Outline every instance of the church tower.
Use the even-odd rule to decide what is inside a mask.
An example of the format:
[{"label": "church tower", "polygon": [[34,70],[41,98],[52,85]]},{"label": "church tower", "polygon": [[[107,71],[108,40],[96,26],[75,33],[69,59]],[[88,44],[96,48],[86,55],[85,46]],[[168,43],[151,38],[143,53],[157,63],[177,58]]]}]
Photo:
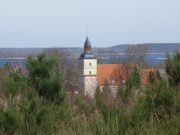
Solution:
[{"label": "church tower", "polygon": [[94,97],[95,91],[97,87],[97,60],[93,53],[91,51],[91,44],[87,36],[85,43],[84,44],[84,52],[80,55],[79,62],[79,87],[81,91],[83,94],[92,98]]}]

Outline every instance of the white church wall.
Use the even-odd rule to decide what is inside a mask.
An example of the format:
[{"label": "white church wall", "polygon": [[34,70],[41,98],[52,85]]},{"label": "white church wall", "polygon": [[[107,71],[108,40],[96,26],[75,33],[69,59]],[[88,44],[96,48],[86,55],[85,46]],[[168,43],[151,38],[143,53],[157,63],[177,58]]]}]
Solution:
[{"label": "white church wall", "polygon": [[90,75],[97,75],[97,60],[95,59],[85,59],[83,60],[79,60],[79,76]]},{"label": "white church wall", "polygon": [[90,97],[93,98],[94,98],[95,91],[97,87],[98,83],[97,82],[97,77],[93,76],[95,77],[90,76],[92,77],[85,77],[84,83],[85,85],[84,93],[85,95]]},{"label": "white church wall", "polygon": [[84,70],[83,68],[84,75],[97,75],[97,60],[95,59],[85,59],[84,62]]},{"label": "white church wall", "polygon": [[88,96],[92,98],[94,98],[95,91],[97,87],[97,60],[95,59],[82,59],[84,60],[79,60],[79,82],[81,86],[80,87],[82,88],[80,88],[84,95]]}]

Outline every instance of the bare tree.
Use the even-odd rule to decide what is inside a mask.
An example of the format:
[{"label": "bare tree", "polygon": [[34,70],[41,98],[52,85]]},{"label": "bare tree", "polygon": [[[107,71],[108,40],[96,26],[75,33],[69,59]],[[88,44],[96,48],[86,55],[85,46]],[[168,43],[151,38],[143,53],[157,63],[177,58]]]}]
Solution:
[{"label": "bare tree", "polygon": [[70,59],[72,60],[68,63],[67,72],[66,80],[69,80],[71,83],[76,84],[78,83],[78,63],[77,59]]},{"label": "bare tree", "polygon": [[64,65],[65,64],[67,59],[70,55],[70,54],[67,49],[52,48],[48,49],[47,49],[43,52],[46,53],[48,55],[58,57],[58,58],[60,61],[60,63]]},{"label": "bare tree", "polygon": [[59,62],[59,70],[64,80],[66,78],[67,60],[69,56],[70,58],[70,54],[67,50],[67,49],[52,48],[48,48],[50,49],[47,49],[43,52],[50,56],[53,56],[58,58]]},{"label": "bare tree", "polygon": [[124,57],[120,55],[112,54],[111,56],[110,54],[109,60],[109,64],[124,64],[125,62],[125,58]]},{"label": "bare tree", "polygon": [[131,64],[138,64],[140,68],[143,68],[146,62],[145,58],[147,53],[148,47],[145,45],[134,45],[130,46],[125,50],[126,56],[127,54],[126,63]]},{"label": "bare tree", "polygon": [[49,55],[53,56],[58,57],[59,61],[59,70],[63,78],[64,82],[64,86],[66,90],[71,91],[75,91],[77,89],[78,79],[78,63],[77,59],[71,57],[70,53],[65,49],[52,48],[50,49],[45,50],[45,52],[48,56]]},{"label": "bare tree", "polygon": [[97,55],[98,55],[97,59],[97,63],[99,64],[103,64],[105,61],[105,59],[108,59],[108,63],[111,64],[120,64],[122,62],[123,58],[121,56],[117,56],[117,53],[113,52],[112,50],[98,49],[97,50]]},{"label": "bare tree", "polygon": [[97,49],[97,63],[99,64],[103,64],[105,60],[104,58],[105,54],[106,53],[104,49]]}]

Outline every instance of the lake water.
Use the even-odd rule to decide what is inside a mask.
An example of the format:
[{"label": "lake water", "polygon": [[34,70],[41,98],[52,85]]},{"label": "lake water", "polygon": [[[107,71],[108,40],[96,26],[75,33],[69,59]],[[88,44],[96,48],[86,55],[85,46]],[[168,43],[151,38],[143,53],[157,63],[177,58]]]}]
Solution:
[{"label": "lake water", "polygon": [[0,59],[0,67],[2,67],[7,63],[10,65],[23,64],[21,65],[25,66],[25,59],[10,59],[12,58],[8,59],[2,59],[4,58]]},{"label": "lake water", "polygon": [[[155,64],[164,62],[166,60],[165,57],[166,59],[166,54],[147,54],[146,56],[146,60],[150,63]],[[4,64],[9,63],[10,65],[23,64],[21,65],[25,66],[25,59],[10,59],[12,58],[8,59],[2,59],[4,58],[0,59],[0,67],[4,66]],[[120,55],[123,56],[125,56],[125,54]],[[173,54],[169,54],[172,56],[173,56]],[[108,63],[107,61],[106,63]],[[108,57],[107,58],[108,60]]]}]

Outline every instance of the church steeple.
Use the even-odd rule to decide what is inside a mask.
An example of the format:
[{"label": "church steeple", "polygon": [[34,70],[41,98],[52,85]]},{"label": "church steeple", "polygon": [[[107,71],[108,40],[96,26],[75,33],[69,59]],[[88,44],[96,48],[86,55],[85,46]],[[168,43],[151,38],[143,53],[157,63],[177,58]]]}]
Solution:
[{"label": "church steeple", "polygon": [[91,44],[88,37],[87,36],[84,44],[84,52],[81,54],[79,59],[96,59],[96,58],[92,52],[91,51]]},{"label": "church steeple", "polygon": [[86,39],[84,43],[84,50],[80,56],[79,61],[79,65],[78,63],[79,69],[79,87],[83,94],[92,98],[93,98],[98,84],[97,79],[97,60],[92,51],[91,50],[91,44],[87,36]]},{"label": "church steeple", "polygon": [[86,37],[86,40],[84,44],[84,51],[91,51],[91,44],[88,37]]}]

